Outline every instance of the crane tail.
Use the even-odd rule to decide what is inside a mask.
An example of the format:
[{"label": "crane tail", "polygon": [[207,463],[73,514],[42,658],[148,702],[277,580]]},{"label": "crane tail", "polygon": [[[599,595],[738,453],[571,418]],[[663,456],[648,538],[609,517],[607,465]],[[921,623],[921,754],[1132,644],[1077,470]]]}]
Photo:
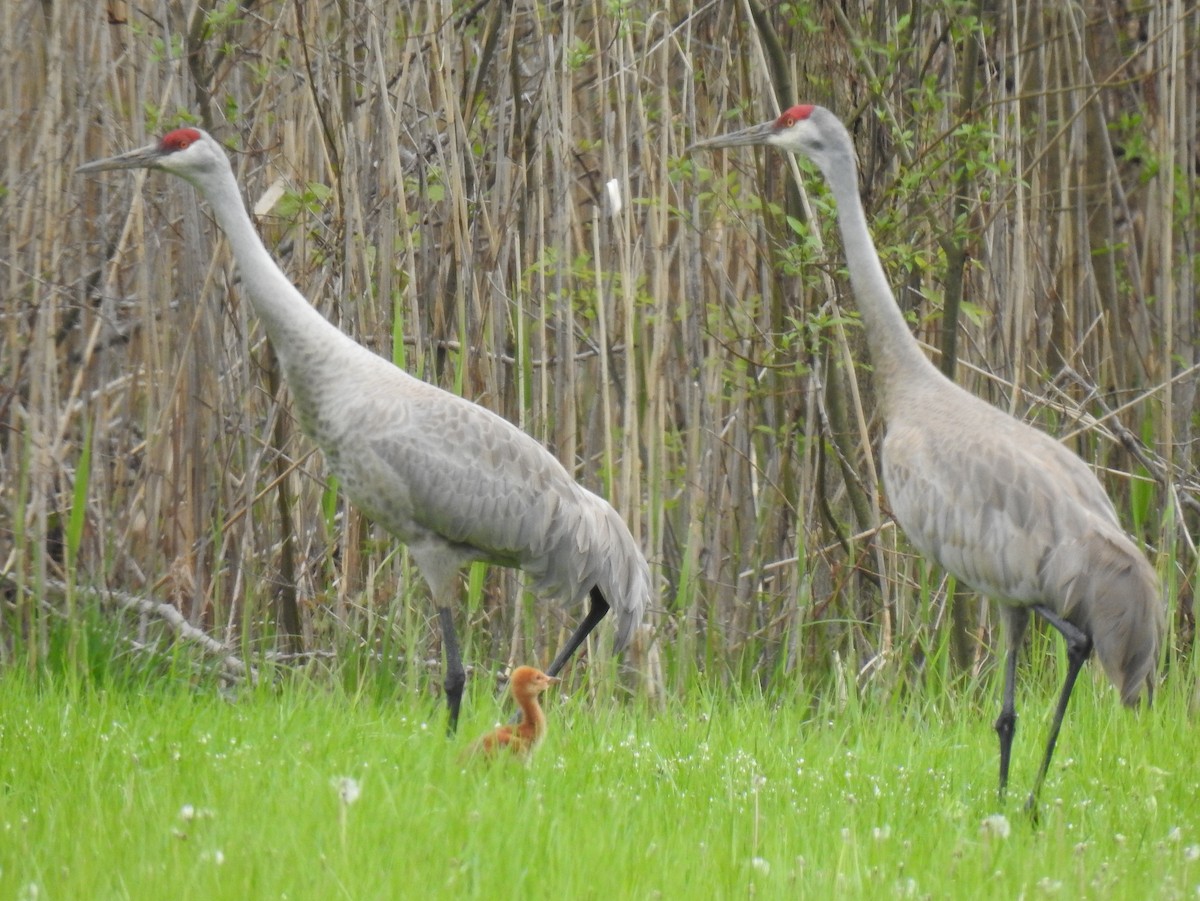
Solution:
[{"label": "crane tail", "polygon": [[561,505],[557,510],[558,520],[548,531],[546,545],[535,566],[525,563],[524,568],[536,578],[531,590],[538,595],[557,596],[570,605],[580,603],[591,593],[593,608],[599,612],[595,618],[590,612],[586,624],[594,618],[596,622],[611,610],[615,630],[614,653],[618,653],[628,646],[649,605],[650,576],[648,563],[624,520],[607,501],[579,486],[575,486],[575,502]]},{"label": "crane tail", "polygon": [[1104,558],[1089,570],[1080,603],[1085,606],[1096,653],[1104,670],[1121,695],[1122,703],[1130,707],[1136,707],[1144,696],[1148,705],[1152,702],[1160,650],[1165,632],[1165,611],[1156,573],[1144,556],[1127,541],[1108,542]]},{"label": "crane tail", "polygon": [[629,645],[635,631],[641,620],[641,616],[627,611],[623,611],[618,614],[615,624],[613,647],[613,655],[622,653]]},{"label": "crane tail", "polygon": [[639,550],[631,544],[624,566],[626,570],[622,594],[618,602],[613,605],[615,616],[614,653],[619,653],[628,647],[638,627],[643,621],[650,600],[650,580],[648,564]]},{"label": "crane tail", "polygon": [[614,655],[628,648],[649,604],[650,586],[649,566],[625,522],[611,506],[604,503],[603,520],[597,531],[604,538],[594,549],[593,584],[611,610],[614,620]]}]

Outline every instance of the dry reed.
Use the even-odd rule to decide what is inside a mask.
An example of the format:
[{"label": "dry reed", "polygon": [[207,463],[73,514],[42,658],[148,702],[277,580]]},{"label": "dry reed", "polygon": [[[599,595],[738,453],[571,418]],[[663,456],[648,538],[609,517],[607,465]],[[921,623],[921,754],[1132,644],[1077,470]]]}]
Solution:
[{"label": "dry reed", "polygon": [[[0,312],[0,568],[5,578],[2,652],[36,662],[45,649],[50,584],[105,586],[166,602],[227,646],[255,655],[273,646],[275,611],[297,604],[307,649],[385,646],[394,630],[417,629],[398,646],[434,654],[428,606],[402,551],[333,494],[311,445],[299,432],[263,332],[242,302],[227,248],[189,188],[161,175],[72,179],[76,164],[142,144],[182,120],[199,121],[234,149],[237,175],[280,264],[320,311],[363,343],[425,378],[495,409],[547,443],[584,484],[610,498],[643,543],[661,589],[637,661],[659,683],[658,649],[683,673],[696,666],[769,682],[787,672],[826,672],[844,658],[875,672],[930,652],[948,627],[943,587],[931,587],[881,505],[870,443],[878,437],[869,379],[821,189],[777,156],[685,157],[689,140],[770,116],[791,97],[825,103],[854,124],[872,226],[903,305],[932,351],[939,341],[951,246],[963,251],[957,377],[972,390],[1064,437],[1100,470],[1126,521],[1164,565],[1179,625],[1190,631],[1198,513],[1196,251],[1200,12],[1179,0],[1150,5],[980,4],[982,28],[970,28],[973,4],[940,1],[899,12],[877,4],[609,3],[324,2],[47,4],[18,0],[0,11],[2,305]],[[518,578],[494,572],[471,611],[472,657],[484,666],[547,657],[576,613],[509,603]],[[979,605],[958,604],[954,618],[962,635],[987,635]],[[977,41],[974,99],[959,103],[970,45]]]}]

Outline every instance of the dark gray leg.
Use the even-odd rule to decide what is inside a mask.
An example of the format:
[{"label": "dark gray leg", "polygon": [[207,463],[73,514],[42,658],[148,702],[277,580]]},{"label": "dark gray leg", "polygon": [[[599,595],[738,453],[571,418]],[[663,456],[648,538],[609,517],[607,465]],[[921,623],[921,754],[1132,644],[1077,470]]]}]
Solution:
[{"label": "dark gray leg", "polygon": [[[591,589],[589,609],[584,619],[577,627],[546,671],[548,676],[556,676],[568,660],[609,611],[610,606],[597,587]],[[514,723],[520,720],[521,713],[518,709],[509,720]]]},{"label": "dark gray leg", "polygon": [[1005,665],[1005,680],[1001,712],[994,725],[1000,741],[1000,766],[998,795],[1001,802],[1004,799],[1007,785],[1011,750],[1017,718],[1015,710],[1015,682],[1019,648],[1028,625],[1028,611],[1023,608],[1001,607],[1002,615],[1007,633],[1007,643],[1008,647]]},{"label": "dark gray leg", "polygon": [[1060,694],[1044,756],[1034,785],[1026,804],[1026,809],[1036,815],[1036,802],[1050,763],[1073,688],[1081,668],[1091,654],[1093,643],[1091,637],[1073,624],[1059,617],[1047,608],[1039,606],[1034,608],[1038,614],[1063,635],[1068,655],[1068,671]]},{"label": "dark gray leg", "polygon": [[437,607],[441,626],[445,659],[445,667],[444,690],[449,712],[448,734],[452,736],[456,732],[465,680],[465,671],[462,661],[457,637],[453,622],[452,610],[448,607]]},{"label": "dark gray leg", "polygon": [[999,784],[998,795],[1001,802],[1004,800],[1008,778],[1012,742],[1015,732],[1016,721],[1015,704],[1015,674],[1017,665],[1018,651],[1016,647],[1010,647],[1006,655],[1004,692],[1001,712],[994,725],[1000,741],[999,776]]},{"label": "dark gray leg", "polygon": [[590,594],[590,606],[585,618],[579,625],[546,671],[548,676],[556,676],[568,660],[609,611],[610,606],[597,587],[592,587]]}]

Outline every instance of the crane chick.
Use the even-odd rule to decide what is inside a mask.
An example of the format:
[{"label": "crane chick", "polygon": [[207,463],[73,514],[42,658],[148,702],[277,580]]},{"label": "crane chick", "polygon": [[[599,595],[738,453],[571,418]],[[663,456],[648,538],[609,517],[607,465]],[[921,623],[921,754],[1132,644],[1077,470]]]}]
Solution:
[{"label": "crane chick", "polygon": [[477,756],[494,759],[508,753],[527,762],[545,737],[547,727],[545,714],[538,701],[539,695],[560,680],[530,666],[521,666],[514,671],[510,680],[511,693],[519,708],[521,719],[514,725],[502,725],[478,739],[467,748],[465,755],[468,759]]}]

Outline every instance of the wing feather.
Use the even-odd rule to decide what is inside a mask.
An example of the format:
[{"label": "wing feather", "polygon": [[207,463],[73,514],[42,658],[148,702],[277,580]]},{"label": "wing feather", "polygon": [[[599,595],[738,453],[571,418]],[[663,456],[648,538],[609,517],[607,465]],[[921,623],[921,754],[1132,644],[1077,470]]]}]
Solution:
[{"label": "wing feather", "polygon": [[981,416],[977,427],[958,427],[952,436],[928,421],[894,424],[883,442],[884,485],[898,522],[917,548],[972,587],[998,599],[1040,604],[1049,601],[1042,571],[1044,558],[1065,540],[1098,529],[1119,531],[1113,506],[1084,462],[1053,439],[986,406],[996,416]]},{"label": "wing feather", "polygon": [[524,569],[534,579],[533,591],[576,603],[597,586],[617,615],[617,648],[624,647],[649,603],[649,568],[627,525],[607,501],[581,487],[545,447],[506,420],[480,406],[412,379],[370,393],[371,411],[358,413],[358,419],[386,425],[359,440],[366,453],[339,456],[326,452],[350,499],[407,545],[436,547],[442,558],[453,550],[459,565],[473,559]]},{"label": "wing feather", "polygon": [[[893,421],[883,444],[884,483],[897,520],[916,548],[967,584],[1003,603],[1020,606],[1045,605],[1091,634],[1098,657],[1126,704],[1136,703],[1144,688],[1152,693],[1154,671],[1165,628],[1165,617],[1157,577],[1150,563],[1120,527],[1112,504],[1087,465],[1055,440],[972,398],[949,409],[931,409]],[[953,432],[943,423],[955,423]]]}]

